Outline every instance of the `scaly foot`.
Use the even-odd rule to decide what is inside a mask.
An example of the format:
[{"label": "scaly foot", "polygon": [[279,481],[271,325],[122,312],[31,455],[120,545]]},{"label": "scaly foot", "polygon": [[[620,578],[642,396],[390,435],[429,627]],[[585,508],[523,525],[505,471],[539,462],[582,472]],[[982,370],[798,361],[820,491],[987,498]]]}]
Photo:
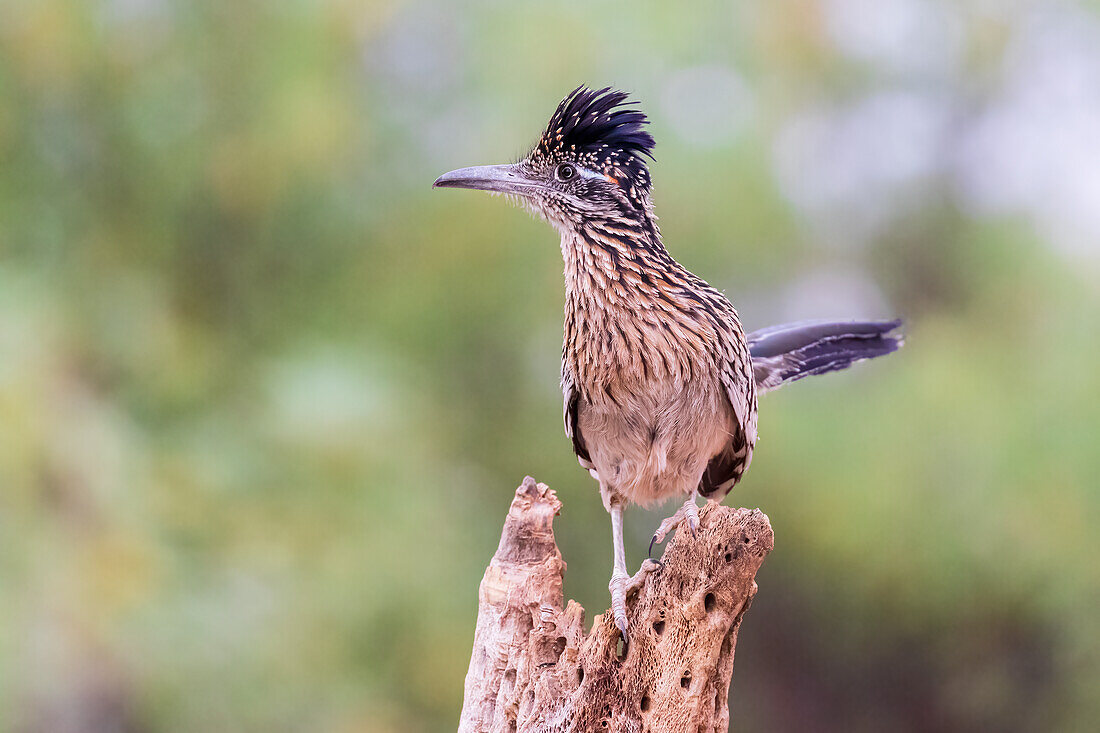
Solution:
[{"label": "scaly foot", "polygon": [[649,573],[661,567],[658,561],[651,559],[647,559],[633,576],[628,576],[623,572],[615,571],[608,586],[611,596],[611,606],[616,624],[620,630],[624,640],[628,639],[628,626],[626,612],[626,599],[628,595],[639,589]]},{"label": "scaly foot", "polygon": [[653,546],[664,541],[665,537],[682,523],[686,523],[693,537],[695,538],[699,524],[698,508],[696,504],[697,493],[693,493],[689,499],[671,516],[662,521],[652,538],[649,549],[649,555],[652,556]]}]

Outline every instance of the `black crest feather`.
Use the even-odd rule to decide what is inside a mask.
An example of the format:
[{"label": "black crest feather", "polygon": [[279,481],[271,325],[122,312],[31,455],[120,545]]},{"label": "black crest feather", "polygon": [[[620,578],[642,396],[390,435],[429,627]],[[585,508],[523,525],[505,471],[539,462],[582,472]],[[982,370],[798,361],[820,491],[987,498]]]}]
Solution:
[{"label": "black crest feather", "polygon": [[654,139],[645,128],[649,121],[645,114],[633,106],[626,93],[606,87],[596,91],[581,85],[568,94],[557,107],[532,156],[549,160],[571,160],[616,178],[627,190],[634,189],[633,195],[647,194],[650,188],[650,178],[645,158],[653,159]]}]

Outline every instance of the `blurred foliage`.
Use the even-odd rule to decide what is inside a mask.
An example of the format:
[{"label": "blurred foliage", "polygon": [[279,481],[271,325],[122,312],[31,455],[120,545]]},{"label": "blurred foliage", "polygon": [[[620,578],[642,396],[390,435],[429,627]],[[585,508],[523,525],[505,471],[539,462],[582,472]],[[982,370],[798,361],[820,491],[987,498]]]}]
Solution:
[{"label": "blurred foliage", "polygon": [[[456,725],[482,570],[493,550],[512,489],[527,472],[552,485],[566,503],[556,529],[569,569],[566,590],[593,613],[605,607],[610,555],[607,516],[562,433],[557,378],[562,284],[555,235],[544,225],[478,194],[430,191],[439,172],[521,154],[563,94],[581,81],[631,88],[654,120],[656,199],[667,244],[681,261],[730,293],[750,328],[789,318],[907,315],[910,341],[900,355],[767,397],[753,469],[729,501],[766,510],[778,536],[740,642],[732,703],[739,730],[1083,731],[1100,718],[1100,487],[1100,251],[1090,233],[1090,151],[1053,148],[1063,122],[1090,120],[1088,73],[1078,88],[1040,78],[1029,97],[1028,69],[1097,69],[1097,19],[1085,5],[809,0],[689,9],[677,4],[365,2],[175,2],[166,0],[0,2],[0,729],[18,731],[439,731]],[[660,513],[628,514],[628,556],[636,564]],[[1033,111],[1051,134],[1025,137]]]}]

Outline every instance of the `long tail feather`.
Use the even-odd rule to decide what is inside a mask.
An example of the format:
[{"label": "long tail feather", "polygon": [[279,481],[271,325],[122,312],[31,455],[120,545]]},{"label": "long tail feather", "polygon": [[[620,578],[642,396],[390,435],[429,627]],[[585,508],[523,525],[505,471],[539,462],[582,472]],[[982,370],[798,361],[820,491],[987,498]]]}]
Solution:
[{"label": "long tail feather", "polygon": [[905,343],[903,335],[891,333],[901,326],[902,320],[859,322],[806,322],[773,327],[750,333],[748,340],[758,392],[763,393],[805,377],[844,369],[859,361],[892,353]]}]

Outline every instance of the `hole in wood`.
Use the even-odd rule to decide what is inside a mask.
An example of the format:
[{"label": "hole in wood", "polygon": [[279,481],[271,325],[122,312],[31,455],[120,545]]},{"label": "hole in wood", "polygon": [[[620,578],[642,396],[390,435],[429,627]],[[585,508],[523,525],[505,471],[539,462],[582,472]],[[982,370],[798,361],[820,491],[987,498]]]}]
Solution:
[{"label": "hole in wood", "polygon": [[706,612],[709,613],[713,612],[716,604],[716,599],[714,593],[707,593],[704,599],[704,607]]},{"label": "hole in wood", "polygon": [[646,712],[649,710],[651,703],[650,699],[648,695],[643,695],[640,701],[640,709],[642,712]]},{"label": "hole in wood", "polygon": [[683,676],[681,677],[680,684],[681,688],[686,689],[688,688],[691,682],[691,675],[689,671],[685,671]]},{"label": "hole in wood", "polygon": [[628,649],[628,645],[626,641],[620,636],[617,643],[616,648],[616,654],[617,658],[621,661],[625,659]]},{"label": "hole in wood", "polygon": [[583,682],[584,678],[584,671],[583,667],[577,667],[577,681],[579,686]]},{"label": "hole in wood", "polygon": [[555,658],[555,663],[560,659],[567,645],[567,641],[564,636],[560,636],[554,641],[553,650]]},{"label": "hole in wood", "polygon": [[659,636],[663,634],[665,628],[665,624],[664,620],[658,620],[653,623],[652,627],[655,633]]}]

